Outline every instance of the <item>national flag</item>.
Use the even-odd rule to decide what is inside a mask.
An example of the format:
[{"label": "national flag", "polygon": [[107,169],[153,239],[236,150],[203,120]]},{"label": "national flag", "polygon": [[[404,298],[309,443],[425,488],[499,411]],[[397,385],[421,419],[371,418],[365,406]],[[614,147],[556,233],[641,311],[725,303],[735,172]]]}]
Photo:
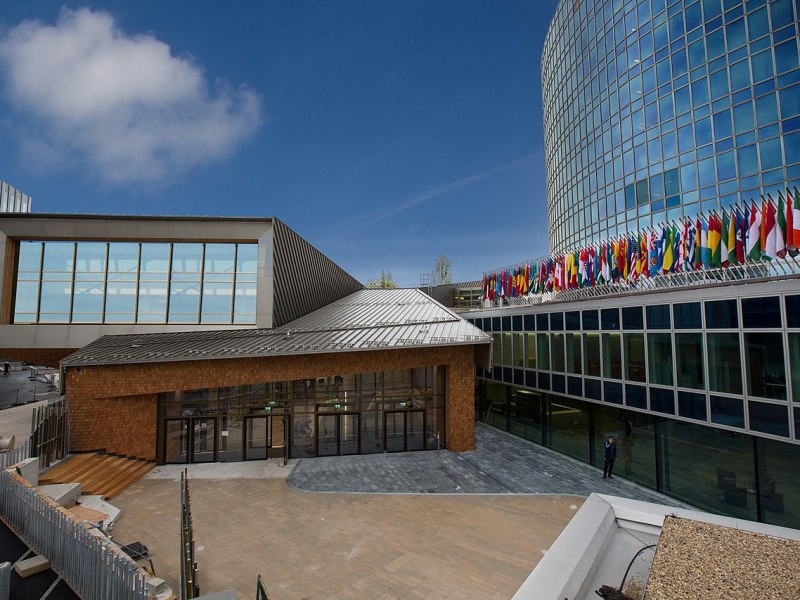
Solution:
[{"label": "national flag", "polygon": [[681,272],[683,264],[683,259],[681,256],[681,251],[683,247],[683,235],[682,228],[673,222],[672,224],[673,240],[673,259],[674,263],[672,272]]},{"label": "national flag", "polygon": [[743,215],[737,207],[736,212],[736,236],[735,245],[736,259],[739,264],[744,264],[746,259],[745,245],[747,237],[748,225],[746,208]]},{"label": "national flag", "polygon": [[785,239],[788,251],[791,256],[796,256],[797,250],[794,245],[794,238],[793,234],[794,226],[794,218],[793,201],[791,193],[787,188],[785,218],[786,222],[786,237]]},{"label": "national flag", "polygon": [[673,247],[674,239],[674,234],[671,228],[667,227],[665,230],[667,236],[665,241],[662,262],[662,272],[665,274],[672,272],[674,268],[674,251]]},{"label": "national flag", "polygon": [[555,275],[555,264],[552,258],[548,258],[547,265],[547,269],[546,290],[551,293],[554,289]]},{"label": "national flag", "polygon": [[695,245],[694,243],[695,250],[694,263],[695,269],[701,269],[703,265],[702,262],[702,220],[699,215],[696,220],[695,235]]},{"label": "national flag", "polygon": [[488,279],[487,275],[484,274],[483,278],[483,282],[482,286],[483,290],[483,299],[484,301],[488,300]]},{"label": "national flag", "polygon": [[606,242],[601,244],[600,251],[600,266],[599,273],[598,282],[603,283],[607,283],[610,278],[610,273],[608,265],[608,245],[610,245]]},{"label": "national flag", "polygon": [[648,235],[648,241],[647,254],[648,258],[647,263],[648,276],[653,276],[657,273],[658,253],[657,243],[658,245],[658,239],[655,231],[650,231]]},{"label": "national flag", "polygon": [[589,286],[594,287],[599,277],[600,271],[599,262],[600,248],[595,248],[595,246],[591,246],[589,250],[589,259],[590,263],[589,276],[590,281]]},{"label": "national flag", "polygon": [[711,264],[711,250],[708,239],[709,233],[709,227],[708,220],[702,220],[700,230],[700,246],[701,262],[704,269],[710,268]]},{"label": "national flag", "polygon": [[737,263],[736,250],[737,219],[735,209],[731,208],[729,221],[726,221],[728,226],[723,228],[723,236],[727,251],[726,263],[725,261],[724,266],[728,266]]},{"label": "national flag", "polygon": [[800,191],[795,186],[792,209],[792,242],[790,248],[794,251],[795,255],[800,249]]},{"label": "national flag", "polygon": [[729,252],[728,247],[728,237],[730,225],[727,212],[723,209],[720,227],[720,266],[724,267],[728,267],[730,263],[728,257]]},{"label": "national flag", "polygon": [[627,267],[626,280],[630,282],[636,280],[638,276],[634,277],[635,270],[636,250],[637,241],[633,236],[629,236],[626,243],[627,251],[627,256],[626,261]]},{"label": "national flag", "polygon": [[721,267],[721,221],[716,213],[712,213],[709,217],[708,222],[709,231],[708,238],[709,251],[710,251],[709,263],[711,267]]},{"label": "national flag", "polygon": [[577,277],[577,283],[579,287],[583,287],[588,286],[589,274],[588,269],[589,253],[587,248],[581,248],[579,255],[579,259]]},{"label": "national flag", "polygon": [[619,241],[618,250],[618,268],[619,270],[618,277],[620,281],[627,281],[628,274],[627,255],[627,239],[622,237]]},{"label": "national flag", "polygon": [[761,243],[762,245],[762,257],[771,260],[776,257],[777,249],[777,243],[776,223],[775,219],[776,213],[775,207],[770,197],[762,203]]},{"label": "national flag", "polygon": [[761,219],[761,214],[757,209],[755,203],[752,204],[750,212],[749,226],[747,232],[745,251],[748,260],[761,260],[761,243],[760,239]]},{"label": "national flag", "polygon": [[787,251],[786,241],[787,233],[786,208],[782,194],[778,193],[778,202],[776,216],[776,224],[775,228],[776,236],[776,256],[780,258],[784,258]]}]

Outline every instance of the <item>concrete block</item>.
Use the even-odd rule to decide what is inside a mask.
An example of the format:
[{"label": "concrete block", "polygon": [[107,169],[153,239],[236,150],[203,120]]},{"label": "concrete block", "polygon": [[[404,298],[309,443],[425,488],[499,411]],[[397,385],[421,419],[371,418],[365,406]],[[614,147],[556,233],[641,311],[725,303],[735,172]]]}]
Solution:
[{"label": "concrete block", "polygon": [[39,459],[35,457],[23,460],[15,465],[17,472],[33,486],[37,486],[39,482]]},{"label": "concrete block", "polygon": [[16,572],[21,578],[25,578],[29,576],[49,569],[50,565],[49,561],[45,556],[38,555],[31,558],[20,561],[15,564],[14,568]]},{"label": "concrete block", "polygon": [[37,488],[40,493],[51,498],[65,508],[70,508],[76,504],[78,498],[81,494],[81,490],[80,483],[75,483],[53,484],[40,486]]}]

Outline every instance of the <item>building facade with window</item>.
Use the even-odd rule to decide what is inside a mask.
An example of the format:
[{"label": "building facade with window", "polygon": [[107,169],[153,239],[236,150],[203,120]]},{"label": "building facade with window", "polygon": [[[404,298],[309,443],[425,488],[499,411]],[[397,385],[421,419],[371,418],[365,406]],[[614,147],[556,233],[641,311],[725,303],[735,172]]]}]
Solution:
[{"label": "building facade with window", "polygon": [[[596,466],[603,466],[603,444],[610,434],[617,437],[619,457],[615,473],[709,511],[800,528],[800,299],[798,259],[785,259],[738,264],[735,269],[712,268],[704,262],[700,270],[649,278],[584,289],[540,290],[524,298],[498,295],[497,308],[467,313],[469,319],[494,338],[493,369],[477,371],[476,415],[487,423]],[[578,2],[560,1],[542,49],[542,74],[550,249],[559,255],[700,214],[711,214],[800,184],[800,63],[798,51],[798,3],[791,0],[661,0]]]},{"label": "building facade with window", "polygon": [[541,64],[542,78],[550,247],[556,253],[648,227],[758,199],[800,184],[800,74],[798,54],[798,3],[792,0],[607,0],[603,2],[561,0],[546,36]]},{"label": "building facade with window", "polygon": [[62,358],[103,335],[204,330],[270,328],[278,326],[362,288],[361,284],[276,218],[244,218],[68,215],[33,214],[0,214],[0,271],[0,347],[6,357],[55,367]]}]

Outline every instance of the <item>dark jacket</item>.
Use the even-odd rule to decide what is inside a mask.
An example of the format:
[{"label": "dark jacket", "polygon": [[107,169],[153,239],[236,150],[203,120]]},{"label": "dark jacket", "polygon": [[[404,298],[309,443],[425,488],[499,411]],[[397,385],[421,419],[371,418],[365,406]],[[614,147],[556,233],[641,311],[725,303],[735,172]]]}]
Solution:
[{"label": "dark jacket", "polygon": [[617,452],[616,443],[612,444],[607,441],[605,444],[605,459],[617,459]]}]

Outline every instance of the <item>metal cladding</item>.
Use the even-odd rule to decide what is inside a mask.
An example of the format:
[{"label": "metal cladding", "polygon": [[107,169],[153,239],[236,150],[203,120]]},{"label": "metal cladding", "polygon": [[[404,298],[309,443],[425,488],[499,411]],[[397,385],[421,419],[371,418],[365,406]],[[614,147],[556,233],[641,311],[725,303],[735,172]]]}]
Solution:
[{"label": "metal cladding", "polygon": [[356,291],[364,286],[280,221],[276,219],[273,222],[273,253],[274,283],[273,326],[280,326]]},{"label": "metal cladding", "polygon": [[278,328],[104,336],[61,361],[61,368],[83,366],[254,357],[439,346],[468,345],[481,345],[481,352],[475,354],[479,361],[488,365],[492,338],[417,289],[362,289]]}]

